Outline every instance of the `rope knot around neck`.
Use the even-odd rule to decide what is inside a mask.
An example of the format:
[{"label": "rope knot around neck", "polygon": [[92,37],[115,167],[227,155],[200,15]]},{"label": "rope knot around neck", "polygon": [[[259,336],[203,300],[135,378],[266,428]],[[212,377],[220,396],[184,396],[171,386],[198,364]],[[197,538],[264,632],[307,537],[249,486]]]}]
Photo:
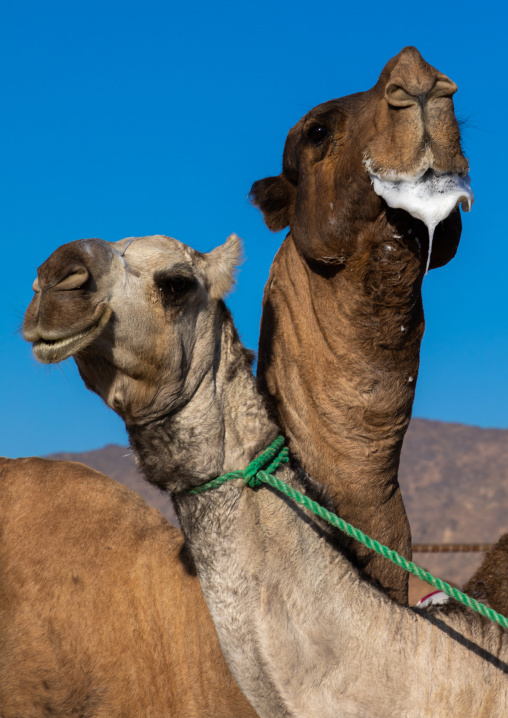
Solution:
[{"label": "rope knot around neck", "polygon": [[285,442],[284,437],[279,435],[261,454],[248,464],[244,470],[230,472],[188,491],[189,494],[198,494],[217,487],[230,480],[239,479],[243,479],[246,485],[251,488],[255,488],[263,483],[263,479],[257,475],[264,468],[263,474],[273,474],[279,466],[289,461],[289,450],[283,446]]},{"label": "rope knot around neck", "polygon": [[502,627],[508,630],[508,618],[479,602],[431,574],[391,549],[378,542],[308,497],[273,475],[279,466],[289,461],[289,449],[283,447],[285,441],[283,436],[278,436],[268,447],[243,470],[230,472],[188,491],[189,494],[198,494],[215,488],[230,480],[242,478],[247,486],[254,488],[264,483],[273,487],[344,533],[406,571],[417,577]]}]

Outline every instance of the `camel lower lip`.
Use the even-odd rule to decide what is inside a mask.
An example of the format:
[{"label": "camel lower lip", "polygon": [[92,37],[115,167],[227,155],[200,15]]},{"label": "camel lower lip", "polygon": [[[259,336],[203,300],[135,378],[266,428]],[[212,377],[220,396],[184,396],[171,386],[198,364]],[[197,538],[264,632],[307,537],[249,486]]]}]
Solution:
[{"label": "camel lower lip", "polygon": [[33,352],[37,360],[43,363],[57,363],[70,357],[87,346],[101,333],[103,328],[111,316],[111,310],[107,307],[99,318],[91,325],[87,328],[73,335],[56,340],[48,340],[40,339],[32,344]]}]

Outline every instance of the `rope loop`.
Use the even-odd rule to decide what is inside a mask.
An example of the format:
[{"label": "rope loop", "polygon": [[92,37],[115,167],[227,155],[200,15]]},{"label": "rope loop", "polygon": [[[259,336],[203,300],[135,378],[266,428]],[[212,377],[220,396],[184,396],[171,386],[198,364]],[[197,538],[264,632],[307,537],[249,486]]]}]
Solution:
[{"label": "rope loop", "polygon": [[245,485],[253,489],[261,485],[262,483],[261,479],[257,477],[257,471],[256,474],[251,477],[247,477],[246,475],[244,478]]}]

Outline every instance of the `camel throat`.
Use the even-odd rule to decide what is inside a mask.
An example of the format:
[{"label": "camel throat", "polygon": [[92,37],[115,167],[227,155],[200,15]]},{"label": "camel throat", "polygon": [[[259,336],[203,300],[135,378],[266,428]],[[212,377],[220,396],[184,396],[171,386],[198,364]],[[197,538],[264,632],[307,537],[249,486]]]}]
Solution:
[{"label": "camel throat", "polygon": [[457,174],[438,174],[432,170],[429,170],[415,180],[389,180],[370,173],[374,191],[385,200],[390,207],[403,209],[414,217],[423,221],[428,228],[429,236],[429,245],[426,269],[427,274],[430,262],[434,232],[436,227],[442,220],[446,219],[457,206],[461,203],[463,211],[469,212],[475,199],[470,186],[470,176],[462,177]]}]

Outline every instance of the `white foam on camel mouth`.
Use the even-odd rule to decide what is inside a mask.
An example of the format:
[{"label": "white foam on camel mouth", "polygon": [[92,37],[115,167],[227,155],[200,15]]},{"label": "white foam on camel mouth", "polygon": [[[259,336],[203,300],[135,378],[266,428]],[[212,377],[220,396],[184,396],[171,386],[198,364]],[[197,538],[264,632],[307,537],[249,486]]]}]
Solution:
[{"label": "white foam on camel mouth", "polygon": [[470,186],[470,176],[462,177],[457,174],[440,174],[430,169],[421,176],[413,180],[389,180],[370,172],[374,191],[385,200],[390,207],[403,209],[416,218],[421,220],[426,224],[429,234],[429,247],[426,268],[426,275],[429,268],[434,232],[436,227],[442,220],[446,219],[457,206],[461,203],[463,211],[469,212],[475,199]]}]

